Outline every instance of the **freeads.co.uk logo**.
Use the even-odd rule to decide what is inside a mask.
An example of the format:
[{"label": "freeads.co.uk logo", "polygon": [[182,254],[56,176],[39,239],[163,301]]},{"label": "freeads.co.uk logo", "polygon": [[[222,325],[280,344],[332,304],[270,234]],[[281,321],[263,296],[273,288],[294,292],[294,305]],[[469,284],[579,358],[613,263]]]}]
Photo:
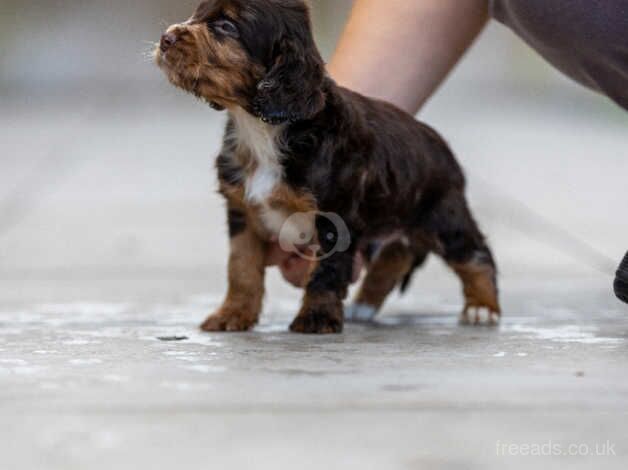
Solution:
[{"label": "freeads.co.uk logo", "polygon": [[351,237],[347,226],[343,219],[337,214],[328,212],[311,211],[294,213],[283,222],[280,230],[278,239],[280,246],[283,251],[294,253],[305,260],[314,261],[319,261],[330,257],[337,253],[347,251],[351,244]]}]

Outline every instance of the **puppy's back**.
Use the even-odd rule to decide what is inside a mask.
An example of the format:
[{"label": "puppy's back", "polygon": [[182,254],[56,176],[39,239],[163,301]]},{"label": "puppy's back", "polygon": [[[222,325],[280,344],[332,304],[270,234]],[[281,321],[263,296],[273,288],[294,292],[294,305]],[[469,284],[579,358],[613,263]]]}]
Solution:
[{"label": "puppy's back", "polygon": [[441,187],[448,186],[463,190],[465,183],[464,174],[449,146],[437,131],[394,105],[385,101],[367,97],[351,90],[338,86],[337,91],[342,101],[351,108],[353,114],[358,116],[356,126],[363,128],[363,133],[369,135],[373,143],[372,158],[376,160],[374,163],[390,168],[395,166],[401,174],[405,173],[409,180],[416,178],[426,183],[432,180]]}]

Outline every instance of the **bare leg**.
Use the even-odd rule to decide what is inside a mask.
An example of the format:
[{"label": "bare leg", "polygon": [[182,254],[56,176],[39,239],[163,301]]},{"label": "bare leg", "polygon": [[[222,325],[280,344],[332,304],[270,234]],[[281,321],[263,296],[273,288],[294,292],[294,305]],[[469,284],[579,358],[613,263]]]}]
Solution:
[{"label": "bare leg", "polygon": [[250,329],[257,323],[262,307],[264,288],[266,243],[256,235],[247,222],[245,212],[232,208],[229,212],[230,248],[230,254],[228,270],[228,280],[229,284],[227,296],[221,308],[207,319],[200,328],[206,331],[245,331]]}]

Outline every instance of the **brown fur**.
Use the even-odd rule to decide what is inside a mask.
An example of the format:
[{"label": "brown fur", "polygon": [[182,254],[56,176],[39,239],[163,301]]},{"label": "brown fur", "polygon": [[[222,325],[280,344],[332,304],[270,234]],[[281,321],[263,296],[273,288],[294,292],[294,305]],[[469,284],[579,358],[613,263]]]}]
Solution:
[{"label": "brown fur", "polygon": [[172,85],[188,90],[206,101],[216,103],[221,107],[238,106],[243,104],[240,94],[258,82],[263,75],[262,67],[249,63],[247,54],[238,41],[228,38],[221,42],[214,40],[203,23],[197,22],[192,18],[188,22],[171,26],[166,32],[177,35],[177,45],[163,54],[155,53],[156,62],[165,72]]},{"label": "brown fur", "polygon": [[[222,182],[220,189],[222,194],[227,198],[229,209],[239,211],[245,214],[246,226],[243,233],[239,234],[231,239],[230,256],[228,268],[229,278],[229,288],[226,299],[220,309],[208,317],[201,327],[204,331],[245,331],[251,329],[257,322],[262,309],[262,303],[264,292],[264,277],[265,261],[269,242],[274,235],[266,227],[260,212],[260,206],[246,201],[243,186],[231,185]],[[316,206],[310,194],[300,193],[285,185],[279,185],[274,191],[267,202],[273,209],[281,210],[287,214],[313,211]]]},{"label": "brown fur", "polygon": [[[484,307],[498,314],[496,270],[492,254],[466,203],[464,175],[450,148],[436,131],[388,103],[374,100],[339,86],[326,74],[323,60],[313,40],[308,8],[302,0],[204,0],[189,21],[169,27],[156,52],[156,61],[173,84],[230,113],[222,149],[217,161],[221,192],[228,201],[229,230],[232,238],[229,268],[229,291],[223,307],[202,326],[209,331],[251,329],[260,314],[263,293],[264,259],[268,243],[278,236],[283,216],[311,212],[320,254],[329,254],[313,264],[300,313],[291,327],[293,331],[312,333],[342,332],[342,303],[351,280],[355,255],[373,240],[399,232],[408,242],[408,251],[397,245],[385,248],[374,262],[358,299],[378,308],[396,284],[406,287],[413,271],[424,261],[428,252],[438,253],[463,281],[466,308]],[[325,214],[333,214],[345,223],[347,251],[334,250],[340,237]]]},{"label": "brown fur", "polygon": [[323,334],[340,333],[343,329],[343,306],[341,301],[337,296],[332,293],[328,293],[316,292],[317,293],[306,292],[302,304],[301,310],[289,328],[294,332],[307,334],[312,333]]},{"label": "brown fur", "polygon": [[248,224],[244,231],[231,239],[231,252],[228,265],[229,287],[227,295],[222,307],[205,321],[200,328],[206,331],[245,331],[250,329],[257,323],[261,310],[264,291],[265,264],[267,245]]},{"label": "brown fur", "polygon": [[[260,204],[252,203],[246,200],[244,187],[240,185],[230,185],[222,183],[220,187],[220,192],[227,198],[230,207],[234,207],[244,211],[247,215],[247,223],[250,224],[255,234],[265,242],[270,242],[276,234],[268,230],[264,223],[262,215],[262,208]],[[271,209],[283,212],[288,216],[295,213],[305,213],[317,210],[315,201],[310,193],[297,191],[282,183],[276,187],[265,202],[266,202]]]},{"label": "brown fur", "polygon": [[389,244],[384,246],[370,266],[356,299],[356,303],[368,305],[374,307],[377,311],[381,308],[386,298],[403,279],[412,268],[414,260],[414,256],[409,247],[401,241],[394,241]]},{"label": "brown fur", "polygon": [[501,309],[499,305],[495,280],[496,274],[494,267],[472,261],[464,264],[458,264],[454,263],[449,266],[458,274],[463,284],[463,291],[465,298],[465,306],[463,311],[461,320],[465,323],[473,323],[479,320],[469,318],[469,310],[472,308],[488,308],[491,313],[501,314]]}]

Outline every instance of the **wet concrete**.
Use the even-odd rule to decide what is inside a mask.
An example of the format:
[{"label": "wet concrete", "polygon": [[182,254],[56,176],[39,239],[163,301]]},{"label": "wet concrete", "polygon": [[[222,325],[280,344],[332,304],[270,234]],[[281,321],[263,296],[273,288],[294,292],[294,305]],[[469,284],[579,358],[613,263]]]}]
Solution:
[{"label": "wet concrete", "polygon": [[[611,278],[563,252],[564,233],[547,243],[547,233],[503,195],[512,196],[617,262],[626,251],[625,188],[628,154],[627,117],[571,85],[522,93],[490,83],[461,82],[447,87],[429,106],[423,117],[443,132],[469,171],[470,202],[494,249],[499,266],[505,320],[499,329],[461,327],[456,324],[462,301],[456,279],[434,259],[418,275],[407,296],[393,298],[376,324],[348,326],[343,336],[305,337],[286,333],[301,294],[270,273],[265,316],[252,334],[204,335],[195,328],[218,303],[225,288],[226,235],[224,205],[216,194],[212,158],[218,148],[224,118],[162,83],[120,83],[97,94],[91,81],[48,89],[34,88],[0,95],[0,156],[0,442],[0,467],[13,470],[154,469],[410,469],[625,468],[628,461],[628,307],[613,299]],[[491,55],[478,51],[474,60]]]},{"label": "wet concrete", "polygon": [[[5,468],[100,469],[175,468],[360,468],[565,468],[625,468],[628,458],[628,309],[612,300],[605,284],[572,282],[560,289],[561,301],[538,285],[506,284],[506,315],[499,329],[466,327],[457,325],[458,293],[455,284],[430,285],[429,293],[419,284],[409,299],[395,299],[375,324],[348,326],[340,336],[310,337],[289,334],[286,330],[299,301],[269,299],[260,327],[248,334],[202,334],[195,328],[205,313],[219,304],[219,294],[154,301],[82,301],[37,303],[5,302],[0,311],[0,412],[4,425],[0,433]],[[555,445],[555,452],[569,453],[571,446],[589,446],[588,454],[603,453],[608,440],[610,455],[576,455],[530,456],[512,455],[528,446]],[[131,283],[121,290],[141,291]],[[57,295],[63,296],[64,286],[57,283]],[[177,297],[162,290],[162,299]],[[120,290],[108,290],[120,299]]]}]

